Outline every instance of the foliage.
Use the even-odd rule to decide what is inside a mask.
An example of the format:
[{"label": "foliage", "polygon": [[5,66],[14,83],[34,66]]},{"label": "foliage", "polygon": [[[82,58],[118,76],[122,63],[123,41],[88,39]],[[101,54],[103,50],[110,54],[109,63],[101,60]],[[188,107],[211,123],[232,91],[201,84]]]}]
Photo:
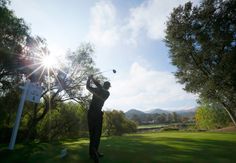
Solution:
[{"label": "foliage", "polygon": [[165,40],[167,45],[170,49],[170,56],[173,65],[177,66],[177,71],[175,75],[178,79],[180,83],[185,85],[185,89],[186,91],[198,94],[200,98],[204,98],[215,102],[219,102],[226,110],[236,125],[235,119],[236,115],[236,46],[236,0],[203,0],[199,6],[193,6],[191,1],[174,9],[167,23],[166,36]]},{"label": "foliage", "polygon": [[19,100],[19,95],[18,91],[14,90],[11,90],[13,91],[7,93],[4,97],[0,98],[0,109],[1,107],[0,114],[0,127],[2,128],[11,127],[13,125],[15,118],[15,116]]},{"label": "foliage", "polygon": [[29,38],[31,38],[29,28],[26,24],[23,19],[17,17],[14,12],[8,9],[8,4],[11,3],[7,0],[0,0],[0,60],[0,131],[4,141],[6,136],[9,140],[10,128],[14,125],[15,117],[19,101],[19,93],[18,84],[22,78],[21,74],[18,68],[21,66],[24,61],[24,55],[27,50],[27,45],[29,42]]},{"label": "foliage", "polygon": [[178,114],[175,112],[171,112],[173,113],[167,113],[157,114],[159,113],[151,114],[139,114],[141,115],[134,114],[134,115],[130,117],[130,119],[140,125],[149,124],[162,124],[171,123],[186,122],[192,118],[193,116],[191,115],[187,116]]},{"label": "foliage", "polygon": [[64,138],[77,138],[84,135],[87,130],[88,130],[87,127],[86,110],[83,108],[78,104],[70,102],[70,103],[61,104],[58,108],[49,112],[39,125],[38,130],[39,138],[42,140],[52,140]]},{"label": "foliage", "polygon": [[103,124],[103,130],[104,134],[109,136],[112,135],[121,135],[125,133],[129,133],[136,132],[137,126],[133,121],[129,120],[125,117],[125,114],[121,111],[114,110],[110,111],[106,111],[104,115]]},{"label": "foliage", "polygon": [[230,120],[228,116],[226,111],[223,109],[216,105],[209,104],[205,104],[205,105],[200,106],[197,110],[195,115],[196,125],[199,129],[215,129],[224,127],[228,125],[229,125]]},{"label": "foliage", "polygon": [[[19,100],[19,90],[18,88],[24,78],[23,74],[27,74],[27,70],[30,68],[24,68],[25,66],[29,66],[32,62],[32,54],[33,50],[32,45],[33,41],[37,39],[38,37],[35,39],[30,35],[29,27],[26,24],[23,19],[19,18],[15,15],[13,11],[9,10],[8,7],[9,1],[5,0],[0,0],[0,16],[1,14],[0,23],[0,107],[0,111],[1,119],[0,128],[12,127],[18,106]],[[37,45],[34,46],[37,47]]]},{"label": "foliage", "polygon": [[19,74],[18,69],[22,60],[22,56],[25,50],[25,48],[27,44],[30,37],[29,32],[29,28],[25,23],[23,19],[19,18],[14,15],[13,11],[9,10],[6,5],[10,2],[5,0],[1,0],[0,3],[0,16],[1,14],[0,21],[0,97],[2,96],[14,86],[13,83],[18,82],[19,82]]}]

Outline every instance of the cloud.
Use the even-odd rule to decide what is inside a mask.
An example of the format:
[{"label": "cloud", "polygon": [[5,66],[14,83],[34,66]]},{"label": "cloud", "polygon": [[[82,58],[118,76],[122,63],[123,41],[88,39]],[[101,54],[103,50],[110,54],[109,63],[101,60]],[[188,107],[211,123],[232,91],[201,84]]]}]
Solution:
[{"label": "cloud", "polygon": [[177,83],[176,82],[175,78],[172,73],[167,72],[151,70],[146,67],[139,64],[136,62],[132,64],[127,78],[116,80],[112,82],[112,86],[110,91],[111,95],[107,102],[106,107],[111,108],[115,108],[124,110],[134,108],[146,110],[145,109],[155,108],[159,107],[160,108],[171,108],[169,109],[187,108],[194,107],[195,103],[196,96],[185,92],[182,88],[183,86]]},{"label": "cloud", "polygon": [[[164,38],[165,33],[164,33],[166,25],[165,23],[167,20],[174,7],[178,7],[181,3],[182,5],[190,0],[145,0],[139,6],[135,7],[129,9],[127,16],[120,21],[118,18],[118,14],[116,6],[113,5],[112,1],[101,1],[91,8],[91,20],[89,34],[89,39],[97,45],[108,46],[108,47],[115,46],[118,42],[122,42],[134,45],[138,45],[138,40],[143,33],[147,38],[154,40],[160,40]],[[193,2],[195,5],[199,3],[199,0],[194,0]]]},{"label": "cloud", "polygon": [[[189,0],[167,0],[163,1],[159,0],[144,0],[140,5],[128,9],[126,14],[120,14],[123,15],[128,15],[124,18],[120,19],[119,10],[111,1],[99,1],[90,10],[91,15],[90,22],[89,33],[88,37],[91,42],[94,43],[97,49],[109,49],[115,52],[120,50],[125,47],[129,48],[129,46],[122,46],[125,44],[138,45],[140,38],[145,37],[151,40],[160,40],[164,38],[165,23],[167,20],[167,16],[169,15],[173,8],[188,1]],[[157,107],[174,110],[177,109],[184,109],[192,107],[196,105],[195,99],[198,97],[187,93],[182,88],[184,87],[177,83],[173,74],[169,72],[158,71],[151,69],[143,65],[147,65],[150,63],[135,62],[138,58],[136,57],[131,60],[132,65],[128,71],[123,74],[129,74],[125,77],[121,77],[112,80],[111,95],[107,102],[105,104],[104,108],[111,108],[124,110],[133,108],[142,109],[144,110]],[[119,55],[119,57],[123,59],[127,58],[127,53],[123,53],[126,55]],[[136,46],[138,50],[141,47]],[[100,57],[104,55],[103,52]]]},{"label": "cloud", "polygon": [[116,43],[119,39],[119,30],[118,32],[119,26],[118,28],[116,17],[117,19],[116,13],[116,9],[114,5],[109,1],[101,1],[94,4],[96,5],[92,7],[90,11],[91,13],[91,20],[89,30],[88,39],[92,41],[94,43],[99,46],[106,46],[110,47],[116,44]]},{"label": "cloud", "polygon": [[190,0],[164,0],[166,1],[158,0],[147,0],[149,1],[144,1],[142,4],[135,8],[131,8],[130,11],[130,17],[129,21],[128,26],[132,31],[132,35],[133,39],[136,39],[141,32],[144,31],[144,32],[148,38],[155,40],[164,38],[164,33],[166,25],[165,23],[167,20],[174,7],[178,7],[180,4],[184,4]]}]

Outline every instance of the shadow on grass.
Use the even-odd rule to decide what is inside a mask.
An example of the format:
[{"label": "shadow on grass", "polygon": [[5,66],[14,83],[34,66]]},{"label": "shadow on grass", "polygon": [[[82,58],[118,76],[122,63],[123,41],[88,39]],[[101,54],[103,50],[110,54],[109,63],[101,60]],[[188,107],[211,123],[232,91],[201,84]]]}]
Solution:
[{"label": "shadow on grass", "polygon": [[20,162],[24,163],[27,162],[52,162],[56,159],[59,158],[60,150],[64,147],[62,146],[64,145],[59,142],[55,143],[32,143],[22,144],[16,145],[14,150],[12,151],[8,150],[6,145],[3,149],[0,150],[0,156],[1,160],[0,162]]},{"label": "shadow on grass", "polygon": [[[236,141],[207,139],[170,137],[166,136],[160,137],[148,137],[140,135],[136,135],[132,136],[103,138],[101,144],[101,149],[104,153],[105,157],[101,159],[101,163],[138,163],[161,162],[225,162],[234,162],[236,159]],[[84,140],[70,140],[52,143],[35,143],[22,145],[18,145],[15,151],[0,150],[1,162],[38,162],[42,163],[47,162],[66,162],[73,163],[73,162],[88,163],[93,162],[88,156],[88,140],[82,139]],[[68,148],[68,155],[64,158],[60,158],[60,151],[64,148]]]},{"label": "shadow on grass", "polygon": [[135,138],[131,137],[128,139],[123,139],[115,138],[104,140],[102,147],[107,156],[103,163],[108,162],[125,162],[233,162],[236,160],[235,149],[236,145],[236,141],[230,142],[231,141],[211,140],[206,139],[196,140],[185,138],[171,138],[167,137],[149,138],[140,136]]}]

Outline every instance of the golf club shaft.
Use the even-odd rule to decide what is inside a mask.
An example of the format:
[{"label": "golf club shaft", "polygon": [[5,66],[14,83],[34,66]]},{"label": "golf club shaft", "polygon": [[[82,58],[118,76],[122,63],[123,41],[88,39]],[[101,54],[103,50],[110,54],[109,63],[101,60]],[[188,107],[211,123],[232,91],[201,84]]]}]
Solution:
[{"label": "golf club shaft", "polygon": [[93,76],[98,75],[106,72],[113,71],[113,69],[112,69],[108,70],[107,70],[100,72],[98,72],[92,75],[95,75]]}]

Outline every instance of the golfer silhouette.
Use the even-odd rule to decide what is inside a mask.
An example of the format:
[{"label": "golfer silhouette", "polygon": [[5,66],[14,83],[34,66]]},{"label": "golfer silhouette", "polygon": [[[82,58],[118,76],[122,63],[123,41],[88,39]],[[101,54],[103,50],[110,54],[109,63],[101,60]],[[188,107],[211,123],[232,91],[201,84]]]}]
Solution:
[{"label": "golfer silhouette", "polygon": [[[89,108],[88,113],[88,120],[89,136],[90,140],[89,149],[89,154],[92,159],[96,162],[99,162],[99,157],[103,157],[103,154],[98,152],[98,148],[99,148],[101,134],[102,130],[103,112],[101,111],[104,104],[104,103],[109,96],[110,94],[108,90],[110,87],[110,82],[106,81],[107,82],[104,82],[103,86],[98,82],[100,81],[95,80],[92,75],[90,77],[89,75],[86,85],[86,87],[93,95]],[[91,80],[95,85],[96,86],[95,88],[91,86]]]}]

